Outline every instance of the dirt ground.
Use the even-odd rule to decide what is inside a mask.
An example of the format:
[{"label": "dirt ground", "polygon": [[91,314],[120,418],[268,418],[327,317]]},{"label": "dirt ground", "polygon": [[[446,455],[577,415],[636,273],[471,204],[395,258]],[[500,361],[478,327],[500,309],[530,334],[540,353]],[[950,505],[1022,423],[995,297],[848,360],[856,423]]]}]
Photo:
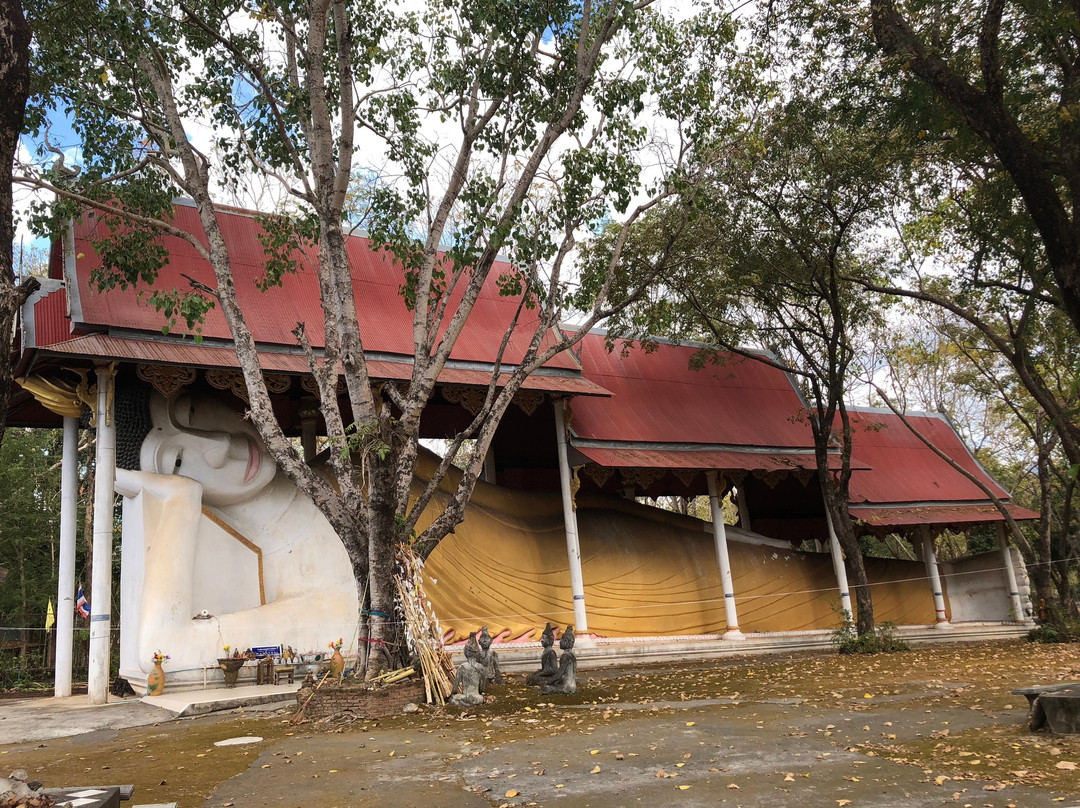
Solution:
[{"label": "dirt ground", "polygon": [[[371,722],[324,721],[293,724],[287,711],[242,711],[115,729],[100,729],[74,737],[0,746],[0,769],[25,768],[48,785],[136,784],[134,804],[176,801],[181,808],[201,806],[406,806],[476,808],[531,806],[631,806],[646,805],[835,808],[869,806],[1080,807],[1080,738],[1028,733],[1025,698],[1009,694],[1014,687],[1080,680],[1080,646],[1041,646],[1014,642],[926,648],[894,655],[843,657],[822,654],[728,660],[718,663],[583,672],[577,697],[542,697],[516,674],[508,684],[490,689],[495,700],[471,711],[422,707],[420,712]],[[216,740],[257,735],[261,742],[217,748]]]}]

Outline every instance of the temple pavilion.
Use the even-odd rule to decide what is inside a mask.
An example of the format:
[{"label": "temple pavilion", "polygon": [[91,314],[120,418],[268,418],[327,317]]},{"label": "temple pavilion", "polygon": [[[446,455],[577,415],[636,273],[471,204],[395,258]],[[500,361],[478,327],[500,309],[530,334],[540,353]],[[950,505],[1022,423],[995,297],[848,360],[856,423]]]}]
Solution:
[{"label": "temple pavilion", "polygon": [[[606,335],[595,332],[530,376],[496,431],[479,496],[514,510],[517,494],[544,497],[562,512],[557,533],[562,557],[550,572],[551,585],[507,624],[508,639],[548,614],[615,648],[621,639],[659,636],[725,642],[797,631],[822,631],[822,616],[803,623],[797,615],[820,613],[791,592],[823,592],[849,603],[844,559],[822,503],[805,403],[791,378],[765,360],[720,354],[696,369],[699,346],[656,342],[655,351],[608,349]],[[113,379],[138,380],[168,399],[185,390],[211,395],[237,413],[246,410],[246,390],[223,315],[211,309],[198,342],[181,328],[162,333],[163,317],[134,289],[95,290],[91,277],[102,262],[91,243],[103,238],[93,217],[74,223],[50,251],[49,273],[20,315],[14,375],[29,382],[12,395],[9,425],[65,428],[64,479],[58,636],[68,638],[67,652],[58,647],[57,695],[69,693],[74,580],[75,436],[80,420],[91,416],[98,429],[94,593],[91,618],[91,700],[103,699],[111,618],[106,572],[112,541],[112,459],[117,425],[126,415],[113,409]],[[863,533],[911,538],[920,558],[906,567],[876,568],[886,605],[893,597],[897,615],[923,626],[1022,625],[1028,620],[1025,575],[1016,552],[1010,550],[996,498],[1019,520],[1038,516],[1017,506],[978,462],[943,415],[919,412],[902,418],[888,411],[856,407],[850,513]],[[300,440],[307,460],[316,459],[323,429],[307,362],[291,331],[303,321],[313,345],[320,348],[322,316],[317,281],[302,269],[265,293],[255,287],[266,260],[252,212],[222,207],[218,215],[232,258],[238,298],[255,338],[274,409],[287,432]],[[476,411],[494,367],[494,351],[519,304],[515,297],[499,295],[494,272],[439,382],[421,425],[424,438],[450,438]],[[407,381],[411,372],[411,318],[401,297],[402,271],[364,237],[352,236],[348,248],[369,373],[375,381]],[[693,534],[706,542],[709,561],[672,599],[670,606],[649,612],[650,590],[628,586],[619,601],[602,578],[614,554],[649,553]],[[167,235],[160,240],[170,257],[156,284],[163,289],[213,281],[212,269],[187,242]],[[939,564],[934,540],[946,530],[963,531],[989,524],[998,530],[999,551],[984,557]],[[433,593],[441,619],[463,632],[470,616],[494,614],[493,596],[472,588],[468,603]],[[649,499],[709,496],[712,522],[650,514]],[[784,575],[750,573],[751,566],[797,553],[804,578],[783,593],[767,588]],[[174,225],[198,234],[201,225],[191,202],[176,201]],[[461,557],[473,557],[499,528],[462,535]],[[521,356],[530,325],[522,321],[503,361],[512,365]],[[449,546],[445,558],[431,560],[451,580],[464,570]],[[574,497],[605,515],[581,529]],[[59,380],[78,390],[65,406],[45,385]],[[721,505],[726,497],[737,507],[738,519],[725,525]],[[684,567],[702,565],[697,549],[676,557]],[[602,531],[624,522],[630,535]],[[839,469],[838,446],[829,463]]]}]

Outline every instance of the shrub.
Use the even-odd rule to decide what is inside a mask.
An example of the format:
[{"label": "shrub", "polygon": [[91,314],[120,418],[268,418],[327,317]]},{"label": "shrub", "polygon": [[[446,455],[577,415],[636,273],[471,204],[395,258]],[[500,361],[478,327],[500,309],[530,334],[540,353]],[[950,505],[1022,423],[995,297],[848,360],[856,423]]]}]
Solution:
[{"label": "shrub", "polygon": [[1064,643],[1080,641],[1080,621],[1067,615],[1057,604],[1048,604],[1041,601],[1039,611],[1039,625],[1030,631],[1027,636],[1028,641],[1046,644]]},{"label": "shrub", "polygon": [[855,624],[839,606],[834,603],[833,608],[839,615],[841,619],[840,625],[833,632],[832,643],[840,654],[863,654],[892,653],[911,650],[907,643],[895,636],[896,626],[892,621],[881,621],[871,634],[858,635]]},{"label": "shrub", "polygon": [[1028,641],[1046,644],[1080,642],[1080,621],[1060,619],[1052,619],[1039,625],[1030,631],[1027,636]]}]

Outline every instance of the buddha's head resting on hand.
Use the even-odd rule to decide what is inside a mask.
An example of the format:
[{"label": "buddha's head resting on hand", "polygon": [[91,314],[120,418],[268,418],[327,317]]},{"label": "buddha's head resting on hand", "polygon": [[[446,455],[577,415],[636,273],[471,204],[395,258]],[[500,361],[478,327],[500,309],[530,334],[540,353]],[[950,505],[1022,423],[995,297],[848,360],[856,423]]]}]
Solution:
[{"label": "buddha's head resting on hand", "polygon": [[156,394],[151,397],[150,412],[153,426],[141,446],[140,465],[143,470],[167,474],[178,474],[203,483],[203,501],[210,505],[225,505],[240,502],[255,496],[273,480],[277,469],[254,427],[229,408],[209,397],[182,395],[168,400]]}]

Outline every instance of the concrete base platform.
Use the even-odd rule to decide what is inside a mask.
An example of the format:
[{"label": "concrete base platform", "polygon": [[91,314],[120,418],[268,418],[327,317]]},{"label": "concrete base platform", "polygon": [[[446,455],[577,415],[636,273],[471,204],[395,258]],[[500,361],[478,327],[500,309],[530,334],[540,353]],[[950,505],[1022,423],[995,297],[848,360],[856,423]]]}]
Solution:
[{"label": "concrete base platform", "polygon": [[219,688],[203,690],[182,690],[174,692],[168,692],[160,696],[147,696],[140,699],[144,703],[168,711],[178,717],[194,716],[211,712],[271,703],[294,701],[301,682],[297,681],[291,684],[244,686],[232,688]]},{"label": "concrete base platform", "polygon": [[[833,648],[833,630],[765,633],[746,633],[738,640],[724,639],[724,635],[668,636],[612,639],[578,635],[575,651],[579,668],[592,669],[641,663],[682,661],[686,660],[816,650],[827,651]],[[1027,625],[1014,623],[954,623],[951,631],[943,632],[932,626],[906,626],[895,629],[895,636],[913,645],[1022,638],[1030,630]],[[499,656],[500,669],[507,672],[531,671],[538,668],[542,647],[538,642],[514,643],[493,645]],[[464,661],[463,644],[451,648],[455,665]]]}]

